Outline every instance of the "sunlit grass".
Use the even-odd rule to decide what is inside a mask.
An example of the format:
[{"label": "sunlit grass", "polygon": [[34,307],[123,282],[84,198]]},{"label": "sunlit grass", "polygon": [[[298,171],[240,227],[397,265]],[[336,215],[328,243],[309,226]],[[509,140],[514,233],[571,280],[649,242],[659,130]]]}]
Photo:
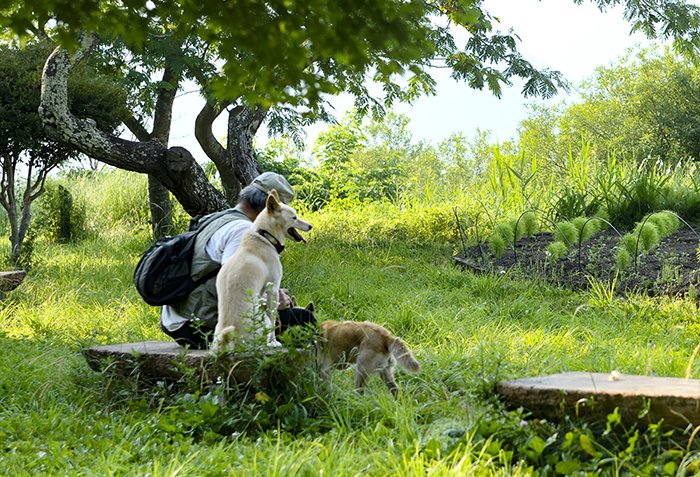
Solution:
[{"label": "sunlit grass", "polygon": [[[523,451],[538,432],[556,434],[555,428],[536,431],[522,424],[524,415],[506,411],[493,390],[498,380],[569,371],[611,372],[683,377],[700,337],[700,323],[694,303],[681,299],[607,295],[606,283],[583,294],[520,278],[517,273],[480,275],[464,272],[450,262],[454,247],[444,240],[384,240],[373,227],[354,229],[360,219],[350,212],[314,216],[315,227],[307,245],[291,244],[284,253],[284,285],[293,291],[301,305],[314,301],[318,319],[371,320],[385,325],[409,344],[424,368],[419,376],[397,372],[401,393],[395,402],[378,379],[373,379],[362,396],[352,390],[352,370],[334,373],[332,393],[314,398],[314,411],[295,432],[288,431],[285,422],[263,428],[249,427],[239,433],[218,434],[202,424],[203,414],[196,397],[178,401],[175,392],[165,389],[144,394],[89,369],[80,351],[89,345],[167,338],[158,330],[158,310],[141,302],[131,283],[134,265],[149,242],[145,235],[117,227],[104,236],[68,246],[37,243],[36,260],[25,282],[3,300],[0,315],[0,435],[4,447],[0,475],[124,475],[189,476],[212,475],[407,475],[536,475],[538,469]],[[248,412],[236,401],[228,404],[227,413]],[[700,363],[690,366],[694,377],[700,374]],[[640,452],[639,462],[650,457]]]}]

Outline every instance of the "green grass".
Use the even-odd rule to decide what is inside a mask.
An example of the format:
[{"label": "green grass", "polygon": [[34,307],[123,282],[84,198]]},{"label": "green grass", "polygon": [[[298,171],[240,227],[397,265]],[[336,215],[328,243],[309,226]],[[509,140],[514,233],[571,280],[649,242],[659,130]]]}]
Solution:
[{"label": "green grass", "polygon": [[[129,381],[115,381],[89,369],[80,352],[87,345],[166,338],[158,329],[158,311],[140,301],[131,283],[133,268],[148,239],[117,228],[99,238],[72,245],[36,244],[35,264],[24,284],[4,298],[0,312],[0,475],[141,475],[164,476],[241,475],[406,475],[552,475],[566,463],[587,472],[621,476],[668,463],[693,469],[689,458],[697,454],[697,444],[680,430],[666,436],[639,430],[643,437],[628,451],[634,430],[618,428],[606,433],[604,427],[572,422],[536,422],[520,412],[506,410],[493,391],[497,380],[568,371],[611,372],[684,376],[689,363],[692,377],[700,376],[700,364],[690,358],[700,339],[700,322],[694,303],[679,299],[632,296],[622,300],[606,293],[606,284],[599,284],[588,293],[575,293],[519,278],[515,273],[480,276],[462,272],[451,263],[452,248],[443,240],[408,240],[404,224],[382,226],[383,236],[371,235],[377,231],[358,211],[342,213],[324,212],[306,217],[316,226],[307,245],[290,245],[284,253],[285,285],[293,291],[301,305],[313,300],[319,319],[373,320],[386,326],[410,345],[424,369],[416,376],[398,372],[401,397],[395,402],[376,378],[362,397],[351,390],[351,372],[336,372],[332,394],[299,393],[265,403],[247,400],[219,403],[216,395],[202,389],[137,388]],[[590,456],[566,437],[587,435],[601,456]],[[394,211],[395,224],[402,214]]]}]

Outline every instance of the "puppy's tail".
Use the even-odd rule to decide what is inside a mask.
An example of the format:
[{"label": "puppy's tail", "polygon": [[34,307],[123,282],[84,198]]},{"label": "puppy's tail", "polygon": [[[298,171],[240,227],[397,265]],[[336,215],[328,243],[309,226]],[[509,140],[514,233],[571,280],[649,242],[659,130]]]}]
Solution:
[{"label": "puppy's tail", "polygon": [[404,341],[398,338],[394,338],[394,341],[389,346],[389,352],[396,360],[399,365],[407,371],[414,373],[420,373],[421,367]]}]

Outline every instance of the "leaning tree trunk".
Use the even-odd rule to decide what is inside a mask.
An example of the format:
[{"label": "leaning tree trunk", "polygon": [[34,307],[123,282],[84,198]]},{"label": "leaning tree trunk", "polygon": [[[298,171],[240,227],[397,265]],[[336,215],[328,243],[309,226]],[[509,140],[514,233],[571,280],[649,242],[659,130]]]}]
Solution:
[{"label": "leaning tree trunk", "polygon": [[219,143],[212,131],[213,122],[228,104],[215,103],[209,100],[198,116],[195,123],[195,134],[198,141],[204,151],[217,167],[226,196],[230,203],[235,203],[241,189],[251,182],[260,172],[253,146],[253,139],[267,113],[266,109],[259,106],[253,109],[246,105],[238,105],[229,112],[228,125],[228,139],[226,148]]},{"label": "leaning tree trunk", "polygon": [[189,151],[181,147],[167,147],[158,140],[142,142],[128,141],[100,131],[93,120],[76,118],[70,111],[68,105],[67,83],[74,64],[82,59],[96,42],[96,36],[86,35],[71,58],[64,49],[58,47],[48,58],[43,71],[41,98],[39,112],[44,125],[51,134],[79,150],[86,155],[118,168],[152,175],[172,193],[190,215],[201,214],[223,209],[229,206],[225,197],[208,181],[202,168],[198,165]]},{"label": "leaning tree trunk", "polygon": [[253,109],[245,105],[240,105],[229,112],[228,125],[227,161],[233,169],[235,176],[239,178],[241,185],[247,185],[261,172],[256,159],[256,154],[253,145],[253,140],[257,131],[265,118],[267,110],[258,105]]},{"label": "leaning tree trunk", "polygon": [[[154,116],[151,138],[157,139],[164,145],[168,144],[172,121],[172,111],[180,77],[171,66],[167,57],[161,83],[159,87]],[[148,174],[148,180],[149,200],[153,234],[157,239],[173,233],[174,229],[170,193],[154,175]]]}]

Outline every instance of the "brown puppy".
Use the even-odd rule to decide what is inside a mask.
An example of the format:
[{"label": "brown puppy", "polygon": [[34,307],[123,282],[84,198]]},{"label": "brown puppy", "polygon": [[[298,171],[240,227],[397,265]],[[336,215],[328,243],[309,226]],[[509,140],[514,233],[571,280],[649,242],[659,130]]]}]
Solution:
[{"label": "brown puppy", "polygon": [[318,362],[321,375],[324,379],[329,380],[331,368],[342,369],[349,367],[352,363],[356,363],[355,384],[356,389],[361,390],[369,376],[374,372],[378,372],[392,394],[396,395],[398,388],[394,376],[394,370],[396,363],[409,372],[416,373],[420,371],[420,365],[416,360],[407,345],[400,339],[392,335],[386,328],[371,322],[335,321],[329,320],[320,323],[320,340],[318,348]]}]

